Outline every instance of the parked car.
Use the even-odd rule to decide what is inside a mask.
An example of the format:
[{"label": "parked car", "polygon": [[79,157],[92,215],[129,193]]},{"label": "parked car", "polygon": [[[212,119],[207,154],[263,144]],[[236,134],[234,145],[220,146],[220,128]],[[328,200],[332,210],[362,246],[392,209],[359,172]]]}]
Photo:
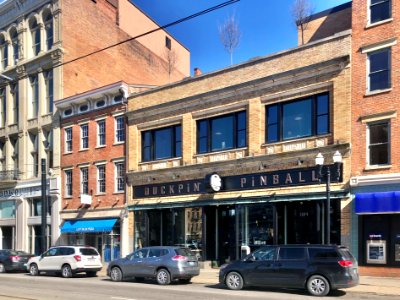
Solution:
[{"label": "parked car", "polygon": [[26,271],[27,261],[34,256],[26,252],[17,250],[0,250],[0,273],[3,273],[11,271]]},{"label": "parked car", "polygon": [[265,286],[283,288],[305,288],[311,295],[318,296],[325,296],[332,290],[351,287],[359,284],[358,265],[356,260],[347,248],[341,246],[331,245],[275,245],[262,247],[242,260],[220,266],[219,281],[224,284],[230,289],[235,290],[239,290],[246,286]]},{"label": "parked car", "polygon": [[67,278],[71,277],[77,273],[85,272],[87,276],[94,277],[102,268],[101,258],[98,252],[95,248],[88,246],[56,246],[58,247],[53,247],[41,255],[33,257],[27,262],[27,268],[32,276],[36,276],[43,272],[56,273],[60,273],[62,277]]},{"label": "parked car", "polygon": [[200,270],[197,258],[190,249],[173,246],[155,246],[142,248],[134,252],[123,258],[115,260],[109,263],[107,271],[107,275],[114,281],[121,281],[128,278],[134,278],[137,280],[141,280],[145,278],[155,278],[158,284],[165,285],[170,284],[171,281],[178,280],[182,282],[189,283],[192,277],[199,275]]}]

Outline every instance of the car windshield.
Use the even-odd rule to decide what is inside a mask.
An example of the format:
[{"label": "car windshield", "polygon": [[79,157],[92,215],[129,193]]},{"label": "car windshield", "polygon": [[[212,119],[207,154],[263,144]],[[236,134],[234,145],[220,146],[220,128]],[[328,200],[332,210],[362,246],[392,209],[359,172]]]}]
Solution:
[{"label": "car windshield", "polygon": [[80,248],[80,251],[82,255],[98,255],[98,254],[97,250],[96,250],[92,248]]}]

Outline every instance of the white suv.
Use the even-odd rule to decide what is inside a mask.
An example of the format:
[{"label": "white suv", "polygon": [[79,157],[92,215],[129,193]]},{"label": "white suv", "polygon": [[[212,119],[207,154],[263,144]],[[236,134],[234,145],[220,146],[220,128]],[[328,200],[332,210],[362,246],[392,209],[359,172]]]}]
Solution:
[{"label": "white suv", "polygon": [[87,276],[93,277],[96,276],[97,272],[101,270],[102,266],[100,255],[95,248],[87,246],[58,246],[51,248],[40,256],[30,258],[27,264],[27,268],[32,276],[36,276],[40,274],[40,272],[50,272],[61,273],[62,277],[69,278],[74,274],[82,272],[86,272]]}]

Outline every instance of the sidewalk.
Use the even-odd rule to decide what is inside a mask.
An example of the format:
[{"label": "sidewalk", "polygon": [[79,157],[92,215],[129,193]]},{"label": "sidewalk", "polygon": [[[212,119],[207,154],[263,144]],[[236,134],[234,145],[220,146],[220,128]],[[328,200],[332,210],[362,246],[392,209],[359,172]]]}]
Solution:
[{"label": "sidewalk", "polygon": [[[359,285],[355,287],[344,289],[346,292],[361,293],[365,293],[383,295],[393,295],[400,296],[400,278],[385,277],[381,277],[361,276]],[[198,284],[214,285],[219,283],[218,278],[219,269],[200,269],[200,275],[192,278],[192,282]],[[104,277],[106,276],[107,265],[105,265],[102,270],[99,274],[99,276]]]}]

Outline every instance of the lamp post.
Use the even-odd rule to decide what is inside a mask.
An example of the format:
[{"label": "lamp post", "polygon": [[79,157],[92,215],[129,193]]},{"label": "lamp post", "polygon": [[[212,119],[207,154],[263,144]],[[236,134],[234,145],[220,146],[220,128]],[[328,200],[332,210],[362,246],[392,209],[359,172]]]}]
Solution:
[{"label": "lamp post", "polygon": [[[325,215],[326,219],[326,244],[330,244],[330,229],[331,225],[330,214],[330,194],[331,174],[330,165],[325,166],[325,174],[323,173],[324,159],[323,155],[319,152],[315,159],[315,163],[318,167],[318,179],[320,180],[325,177],[326,189],[326,211]],[[342,162],[342,156],[340,152],[336,151],[332,158],[334,163],[335,169],[335,180],[338,181],[340,177],[340,169]]]}]

